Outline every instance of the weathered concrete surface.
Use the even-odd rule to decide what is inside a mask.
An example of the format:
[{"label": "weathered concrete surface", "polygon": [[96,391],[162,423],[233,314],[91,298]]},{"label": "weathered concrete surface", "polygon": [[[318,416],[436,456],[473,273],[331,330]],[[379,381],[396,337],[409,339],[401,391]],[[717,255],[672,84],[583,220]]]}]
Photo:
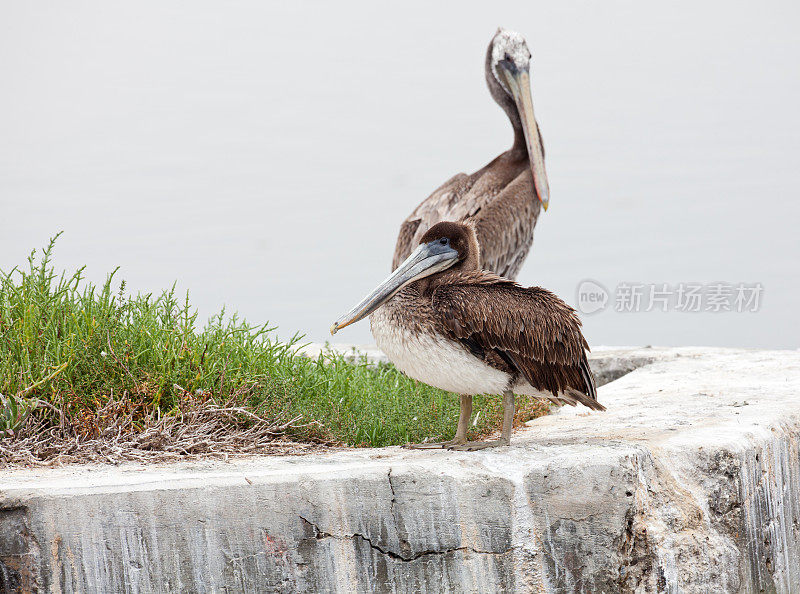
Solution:
[{"label": "weathered concrete surface", "polygon": [[470,453],[384,449],[334,452],[323,456],[245,459],[227,463],[18,470],[0,473],[0,586],[49,591],[217,592],[238,591],[443,592],[542,591],[565,592],[789,592],[800,591],[800,351],[763,352],[710,349],[607,349],[598,356],[619,359],[608,369],[630,367],[623,357],[652,357],[653,361],[602,387],[598,394],[609,410],[598,414],[568,407],[515,433],[512,448]]}]

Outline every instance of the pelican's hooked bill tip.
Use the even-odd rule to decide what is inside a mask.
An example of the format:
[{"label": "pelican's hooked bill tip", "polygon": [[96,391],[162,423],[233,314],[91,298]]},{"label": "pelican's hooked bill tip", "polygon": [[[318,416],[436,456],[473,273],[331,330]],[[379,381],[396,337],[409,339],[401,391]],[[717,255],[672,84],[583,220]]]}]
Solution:
[{"label": "pelican's hooked bill tip", "polygon": [[338,323],[334,323],[330,328],[330,331],[331,335],[335,335],[339,328]]}]

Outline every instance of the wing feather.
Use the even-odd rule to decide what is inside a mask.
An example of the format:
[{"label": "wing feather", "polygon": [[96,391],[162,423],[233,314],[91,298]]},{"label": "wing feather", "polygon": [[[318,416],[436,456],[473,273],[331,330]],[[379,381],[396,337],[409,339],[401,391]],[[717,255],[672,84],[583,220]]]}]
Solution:
[{"label": "wing feather", "polygon": [[534,230],[540,211],[540,203],[536,196],[531,172],[527,159],[518,160],[504,153],[481,169],[469,175],[461,173],[451,178],[418,205],[401,226],[393,258],[393,270],[408,256],[428,229],[438,222],[450,221],[474,224],[481,248],[481,268],[511,279],[516,277],[532,245]]},{"label": "wing feather", "polygon": [[393,257],[392,270],[396,269],[403,260],[408,257],[418,243],[419,238],[433,225],[444,220],[456,220],[447,218],[448,212],[461,196],[466,191],[471,187],[471,177],[461,172],[443,184],[417,206],[408,218],[402,223]]},{"label": "wing feather", "polygon": [[481,249],[482,268],[496,273],[505,278],[515,279],[533,244],[534,231],[540,212],[540,201],[534,197],[533,180],[529,167],[525,167],[521,173],[498,194],[485,204],[469,219],[475,223],[476,231]]},{"label": "wing feather", "polygon": [[456,339],[470,341],[486,350],[494,349],[503,353],[535,389],[552,394],[554,398],[574,405],[576,401],[595,409],[604,409],[597,401],[595,384],[586,355],[589,347],[581,331],[581,323],[574,310],[551,292],[538,287],[524,288],[513,282],[485,273],[473,273],[474,278],[464,278],[462,282],[438,286],[432,294],[432,307],[438,313],[447,332]]}]

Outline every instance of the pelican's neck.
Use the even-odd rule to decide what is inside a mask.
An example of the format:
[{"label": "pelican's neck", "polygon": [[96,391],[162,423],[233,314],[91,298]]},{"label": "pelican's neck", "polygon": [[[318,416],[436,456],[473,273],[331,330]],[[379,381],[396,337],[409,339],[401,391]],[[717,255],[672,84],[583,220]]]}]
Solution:
[{"label": "pelican's neck", "polygon": [[496,102],[506,113],[512,125],[514,132],[514,143],[510,152],[516,153],[527,158],[527,148],[521,119],[516,105],[511,97],[496,79],[492,67],[492,44],[490,44],[487,51],[485,65],[485,74],[487,85],[493,98]]},{"label": "pelican's neck", "polygon": [[427,277],[418,280],[410,284],[422,295],[429,295],[439,286],[452,283],[454,279],[458,279],[460,275],[479,272],[480,270],[480,250],[475,233],[471,231],[469,239],[470,247],[466,257],[453,266],[445,270]]}]

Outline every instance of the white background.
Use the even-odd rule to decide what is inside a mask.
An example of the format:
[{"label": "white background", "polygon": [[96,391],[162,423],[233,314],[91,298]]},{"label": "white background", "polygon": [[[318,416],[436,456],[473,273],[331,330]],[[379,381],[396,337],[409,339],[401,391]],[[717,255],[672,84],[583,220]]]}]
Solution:
[{"label": "white background", "polygon": [[[158,291],[176,281],[206,317],[224,305],[255,322],[272,321],[285,338],[298,331],[324,341],[329,324],[387,274],[399,224],[417,203],[453,174],[477,169],[509,146],[513,135],[503,113],[490,98],[483,79],[484,49],[499,24],[523,32],[533,53],[533,96],[546,147],[552,206],[540,219],[532,252],[518,280],[551,288],[572,304],[579,281],[591,277],[612,288],[619,282],[762,282],[763,306],[757,314],[603,313],[584,318],[591,344],[723,345],[757,347],[798,347],[800,131],[800,38],[796,3],[695,2],[678,5],[625,2],[545,3],[531,2],[387,3],[170,2],[2,3],[0,12],[0,268],[8,270],[60,229],[65,232],[56,249],[56,266],[71,269],[87,263],[89,278],[98,282],[117,265],[133,290]],[[337,335],[342,341],[370,341],[367,321]]]}]

